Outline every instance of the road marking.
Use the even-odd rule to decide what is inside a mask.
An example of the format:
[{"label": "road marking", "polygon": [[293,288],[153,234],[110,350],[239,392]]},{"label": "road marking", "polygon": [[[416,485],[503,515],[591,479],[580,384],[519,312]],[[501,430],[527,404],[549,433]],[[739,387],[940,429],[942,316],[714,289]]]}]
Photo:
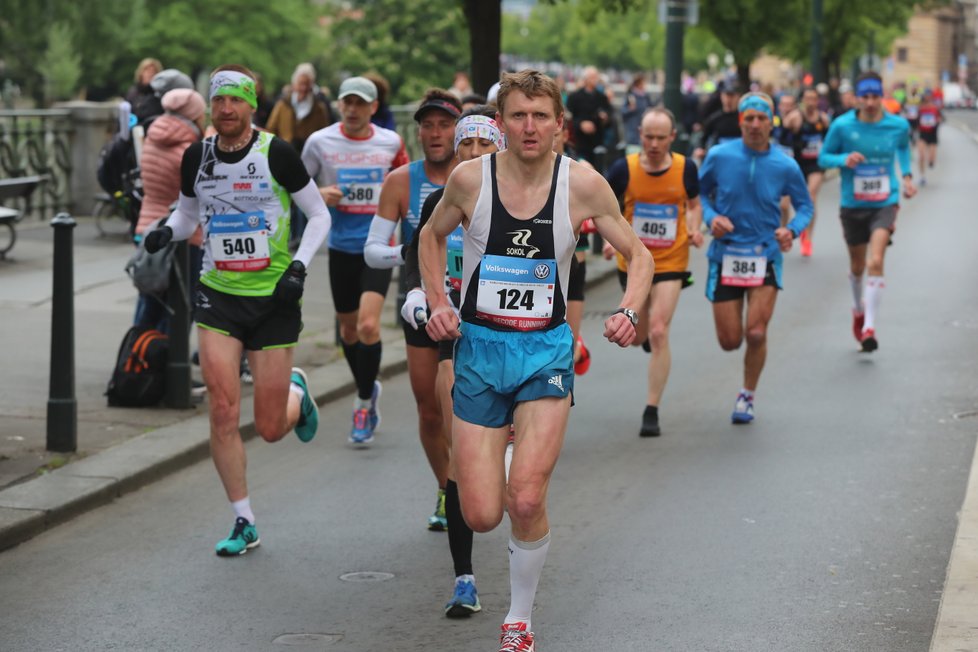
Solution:
[{"label": "road marking", "polygon": [[978,447],[976,447],[964,501],[959,514],[959,523],[952,548],[940,606],[929,652],[978,652]]}]

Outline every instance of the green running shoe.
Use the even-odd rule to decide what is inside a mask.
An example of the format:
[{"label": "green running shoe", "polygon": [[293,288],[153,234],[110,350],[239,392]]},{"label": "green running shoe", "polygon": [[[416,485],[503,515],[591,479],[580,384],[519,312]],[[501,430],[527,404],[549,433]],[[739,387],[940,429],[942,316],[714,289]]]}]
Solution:
[{"label": "green running shoe", "polygon": [[428,529],[432,531],[448,531],[445,503],[445,491],[439,488],[436,501],[436,509],[433,515],[428,518]]},{"label": "green running shoe", "polygon": [[300,408],[300,415],[295,428],[296,435],[303,442],[310,442],[315,436],[318,428],[319,418],[318,408],[310,393],[307,376],[301,368],[292,368],[291,381],[303,389],[304,393]]},{"label": "green running shoe", "polygon": [[256,527],[243,517],[238,517],[228,537],[220,542],[216,546],[216,554],[219,556],[237,556],[245,553],[249,550],[260,545],[260,541]]}]

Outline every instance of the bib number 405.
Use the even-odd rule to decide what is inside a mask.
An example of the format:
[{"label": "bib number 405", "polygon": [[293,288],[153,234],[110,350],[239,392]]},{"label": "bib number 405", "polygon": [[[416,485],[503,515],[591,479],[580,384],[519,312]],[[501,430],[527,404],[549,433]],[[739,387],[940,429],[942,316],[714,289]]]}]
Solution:
[{"label": "bib number 405", "polygon": [[533,296],[535,291],[527,290],[523,291],[514,288],[498,290],[497,294],[500,298],[498,307],[502,310],[517,310],[521,308],[528,310],[533,310],[534,304]]}]

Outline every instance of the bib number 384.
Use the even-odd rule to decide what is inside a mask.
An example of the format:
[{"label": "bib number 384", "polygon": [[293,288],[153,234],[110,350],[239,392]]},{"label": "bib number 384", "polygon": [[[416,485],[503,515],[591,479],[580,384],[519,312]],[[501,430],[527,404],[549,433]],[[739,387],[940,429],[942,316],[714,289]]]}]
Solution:
[{"label": "bib number 384", "polygon": [[478,318],[519,331],[535,330],[546,327],[552,318],[556,278],[556,261],[549,259],[526,259],[501,256],[485,255],[480,265],[476,312]]},{"label": "bib number 384", "polygon": [[721,285],[744,287],[755,287],[763,285],[767,269],[767,258],[763,255],[758,255],[749,247],[728,247],[722,258]]},{"label": "bib number 384", "polygon": [[217,270],[244,272],[266,269],[270,263],[268,233],[263,212],[251,212],[240,214],[213,215],[208,226],[208,239],[212,259]]}]

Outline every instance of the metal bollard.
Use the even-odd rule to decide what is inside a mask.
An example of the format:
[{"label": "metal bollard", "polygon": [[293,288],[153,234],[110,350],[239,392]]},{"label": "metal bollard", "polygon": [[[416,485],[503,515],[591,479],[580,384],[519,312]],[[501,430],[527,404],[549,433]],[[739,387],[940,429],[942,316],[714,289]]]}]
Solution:
[{"label": "metal bollard", "polygon": [[188,286],[189,272],[189,260],[188,245],[186,241],[180,241],[176,245],[169,289],[167,293],[167,303],[172,312],[169,318],[168,359],[166,374],[166,392],[164,398],[165,405],[170,408],[185,409],[192,407],[191,392],[191,376],[189,342],[191,322],[189,304],[190,299]]},{"label": "metal bollard", "polygon": [[46,430],[46,450],[57,452],[73,452],[77,450],[77,403],[75,395],[75,366],[73,288],[73,231],[76,221],[66,213],[58,213],[50,223],[54,229],[52,313],[50,372]]}]

